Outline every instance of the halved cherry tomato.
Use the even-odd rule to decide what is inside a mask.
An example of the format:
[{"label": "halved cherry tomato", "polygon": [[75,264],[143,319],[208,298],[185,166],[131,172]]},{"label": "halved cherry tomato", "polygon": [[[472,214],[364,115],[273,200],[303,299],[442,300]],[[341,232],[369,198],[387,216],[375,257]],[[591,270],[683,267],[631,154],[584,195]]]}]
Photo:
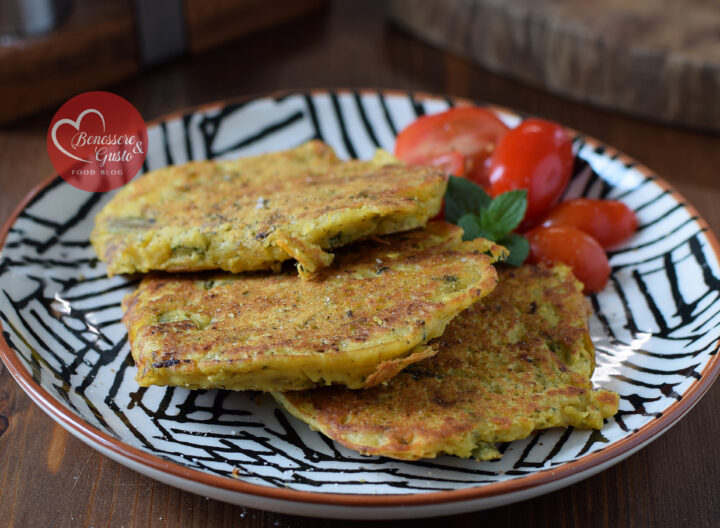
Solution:
[{"label": "halved cherry tomato", "polygon": [[553,226],[563,226],[576,228],[589,234],[605,248],[614,246],[628,239],[637,229],[638,221],[635,213],[620,201],[581,198],[558,203],[544,218],[541,225],[546,227]]},{"label": "halved cherry tomato", "polygon": [[444,112],[420,117],[403,130],[397,137],[395,148],[395,155],[402,160],[411,165],[431,163],[435,159],[453,152],[460,154],[463,158],[463,175],[481,185],[488,186],[486,161],[490,156],[501,137],[508,131],[508,127],[492,112],[483,108],[470,106],[454,107]]},{"label": "halved cherry tomato", "polygon": [[588,234],[575,228],[555,226],[556,227],[536,227],[525,234],[530,244],[530,253],[527,261],[531,263],[543,262],[549,264],[560,262],[570,266],[576,278],[584,284],[584,293],[591,293],[597,292],[603,289],[607,282],[610,271],[608,260],[605,252],[598,242]]},{"label": "halved cherry tomato", "polygon": [[457,176],[463,176],[465,173],[465,165],[463,155],[456,151],[452,151],[438,156],[427,161],[427,164],[440,167],[447,174]]},{"label": "halved cherry tomato", "polygon": [[531,227],[558,201],[569,181],[573,166],[572,141],[563,128],[559,124],[537,119],[528,119],[502,137],[493,154],[489,170],[490,189],[492,195],[496,196],[510,190],[524,189],[528,191],[528,204],[524,222],[521,226],[521,230]]}]

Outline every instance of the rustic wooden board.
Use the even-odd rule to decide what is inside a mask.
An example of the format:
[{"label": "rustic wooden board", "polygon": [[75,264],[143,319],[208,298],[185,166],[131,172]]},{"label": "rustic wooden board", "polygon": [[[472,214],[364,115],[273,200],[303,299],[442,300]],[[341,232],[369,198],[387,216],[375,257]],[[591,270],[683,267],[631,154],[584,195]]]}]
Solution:
[{"label": "rustic wooden board", "polygon": [[54,103],[59,103],[80,92],[105,86],[123,79],[140,71],[133,17],[127,0],[117,2],[81,0],[74,3],[74,12],[61,27],[47,35],[11,40],[0,47],[0,123],[5,123]]},{"label": "rustic wooden board", "polygon": [[[137,40],[137,21],[130,0],[74,0],[72,13],[60,27],[46,35],[21,39],[13,38],[0,42],[0,124],[7,123],[46,107],[59,104],[80,92],[102,88],[143,71]],[[201,53],[250,33],[268,28],[291,20],[323,5],[326,0],[276,0],[269,2],[262,0],[184,0],[185,25],[187,32],[186,50],[191,54]]]},{"label": "rustic wooden board", "polygon": [[189,48],[192,53],[198,53],[246,34],[285,22],[321,6],[326,0],[287,0],[268,2],[264,0],[204,0],[185,0],[186,22],[188,30]]},{"label": "rustic wooden board", "polygon": [[491,71],[515,78],[564,96],[656,120],[720,130],[720,4],[701,0],[574,0],[433,0],[393,0],[389,11],[395,22],[429,42],[471,58]]}]

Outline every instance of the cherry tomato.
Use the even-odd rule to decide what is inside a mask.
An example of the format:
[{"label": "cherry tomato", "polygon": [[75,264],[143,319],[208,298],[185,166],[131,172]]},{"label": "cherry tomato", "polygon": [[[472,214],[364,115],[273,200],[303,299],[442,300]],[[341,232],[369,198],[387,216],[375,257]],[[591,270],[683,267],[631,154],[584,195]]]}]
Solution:
[{"label": "cherry tomato", "polygon": [[570,266],[576,278],[584,284],[584,293],[591,293],[597,292],[603,289],[607,282],[610,271],[608,260],[605,252],[601,245],[587,233],[571,227],[553,226],[555,227],[537,227],[526,233],[530,246],[530,253],[527,261],[531,263],[542,262],[548,264],[560,262]]},{"label": "cherry tomato", "polygon": [[444,170],[445,173],[456,176],[463,176],[465,173],[465,165],[463,156],[458,151],[450,151],[450,152],[443,154],[431,159],[426,162],[429,165],[437,166]]},{"label": "cherry tomato", "polygon": [[464,106],[451,109],[441,113],[420,117],[401,132],[396,139],[395,155],[410,165],[426,164],[439,157],[454,152],[460,154],[464,161],[463,175],[481,185],[488,186],[487,169],[487,161],[501,137],[508,131],[508,127],[492,112],[484,108],[469,106]]},{"label": "cherry tomato", "polygon": [[573,166],[572,141],[563,128],[559,124],[537,119],[528,119],[502,137],[497,146],[491,160],[489,171],[490,188],[492,196],[496,196],[509,190],[524,189],[528,191],[528,205],[522,229],[531,228],[547,210],[558,201],[569,181]]},{"label": "cherry tomato", "polygon": [[579,198],[572,200],[561,202],[551,209],[542,222],[542,227],[559,226],[574,227],[587,233],[597,240],[604,248],[612,247],[628,239],[637,229],[638,221],[635,213],[624,204],[618,201]]}]

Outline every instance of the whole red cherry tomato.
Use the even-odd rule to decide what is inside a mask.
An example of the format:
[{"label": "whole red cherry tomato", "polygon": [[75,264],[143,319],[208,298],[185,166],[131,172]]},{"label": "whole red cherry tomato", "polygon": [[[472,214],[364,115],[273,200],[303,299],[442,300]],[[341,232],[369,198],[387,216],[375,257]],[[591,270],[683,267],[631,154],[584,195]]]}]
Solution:
[{"label": "whole red cherry tomato", "polygon": [[530,244],[530,253],[527,261],[531,263],[542,262],[548,264],[560,262],[571,267],[575,277],[583,283],[585,293],[592,293],[601,291],[605,286],[609,277],[610,269],[606,253],[597,241],[586,233],[575,228],[555,226],[556,227],[536,227],[525,234]]},{"label": "whole red cherry tomato", "polygon": [[461,174],[481,185],[488,187],[487,168],[487,161],[501,137],[508,131],[508,127],[491,111],[483,108],[471,106],[463,106],[450,109],[444,112],[420,117],[397,135],[394,154],[400,159],[411,165],[428,164],[442,156],[452,153],[456,153],[463,157],[463,169]]},{"label": "whole red cherry tomato", "polygon": [[621,202],[617,201],[581,198],[558,203],[544,218],[541,225],[546,227],[553,226],[560,226],[573,227],[588,233],[605,248],[614,246],[628,239],[637,229],[638,221],[634,212]]},{"label": "whole red cherry tomato", "polygon": [[558,201],[569,181],[573,166],[572,141],[563,128],[558,124],[538,119],[528,119],[504,135],[499,142],[491,159],[489,174],[491,195],[496,196],[509,190],[524,189],[528,191],[528,204],[524,222],[521,226],[521,230],[533,226],[545,212]]}]

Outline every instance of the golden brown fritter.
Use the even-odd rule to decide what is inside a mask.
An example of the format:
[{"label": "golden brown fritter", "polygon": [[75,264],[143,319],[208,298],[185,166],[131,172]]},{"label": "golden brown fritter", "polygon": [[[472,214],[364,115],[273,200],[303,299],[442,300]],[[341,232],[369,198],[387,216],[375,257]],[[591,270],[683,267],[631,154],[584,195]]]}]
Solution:
[{"label": "golden brown fritter", "polygon": [[373,161],[340,161],[329,146],[316,140],[291,150],[230,161],[200,161],[153,171],[129,183],[97,215],[91,241],[100,259],[107,262],[108,275],[156,270],[181,271],[221,269],[233,272],[279,268],[279,262],[293,258],[299,261],[308,273],[329,265],[333,256],[323,250],[336,248],[374,234],[387,234],[421,227],[439,211],[446,184],[443,173],[431,167],[408,167],[381,150]]},{"label": "golden brown fritter", "polygon": [[311,280],[300,280],[293,270],[278,274],[240,274],[216,273],[149,276],[123,303],[131,348],[138,367],[137,381],[142,385],[177,385],[192,388],[217,388],[265,390],[289,390],[338,383],[355,388],[381,383],[411,363],[436,353],[424,343],[440,335],[451,319],[494,288],[498,277],[491,264],[507,250],[483,239],[463,243],[461,228],[442,222],[430,222],[426,229],[401,233],[347,247],[337,253],[334,264],[315,273]]},{"label": "golden brown fritter", "polygon": [[363,453],[410,460],[431,457],[444,453],[484,460],[501,457],[494,444],[525,438],[535,430],[558,426],[600,429],[604,418],[614,415],[618,408],[618,394],[593,388],[589,378],[594,367],[594,350],[588,336],[588,303],[581,293],[582,286],[563,265],[553,268],[525,266],[500,270],[499,285],[490,295],[453,319],[440,337],[429,344],[439,347],[437,355],[408,367],[386,383],[366,390],[352,390],[336,387],[273,394],[291,413],[340,443]]}]

